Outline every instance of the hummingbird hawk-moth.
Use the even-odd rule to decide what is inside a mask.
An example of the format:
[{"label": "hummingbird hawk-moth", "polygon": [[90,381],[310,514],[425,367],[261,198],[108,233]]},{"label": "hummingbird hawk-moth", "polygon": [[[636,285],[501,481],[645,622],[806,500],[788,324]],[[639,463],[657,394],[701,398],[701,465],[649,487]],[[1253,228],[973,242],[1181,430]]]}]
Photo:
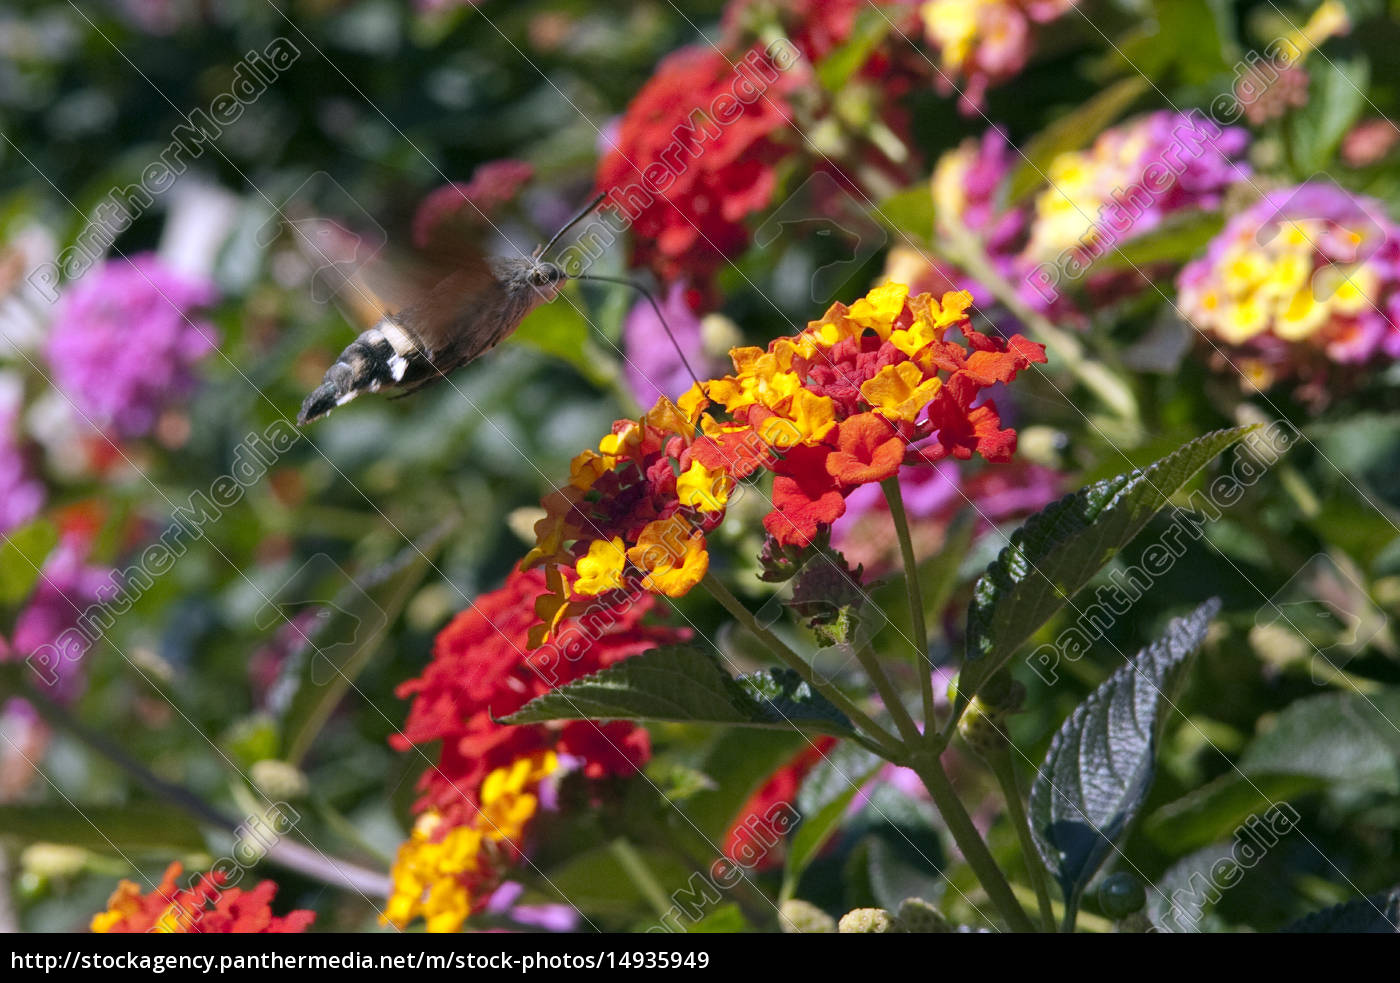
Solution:
[{"label": "hummingbird hawk-moth", "polygon": [[[529,257],[488,257],[465,243],[438,244],[408,272],[400,271],[392,299],[349,278],[338,288],[352,305],[359,301],[379,318],[343,350],[317,387],[306,398],[297,417],[298,425],[306,425],[363,394],[392,388],[405,396],[441,379],[490,350],[515,331],[523,319],[539,305],[552,301],[569,279],[610,279],[591,275],[569,276],[561,266],[541,258],[563,234],[593,211],[603,199],[599,196]],[[303,247],[327,260],[338,226],[313,220],[311,236],[305,227],[297,229]]]}]

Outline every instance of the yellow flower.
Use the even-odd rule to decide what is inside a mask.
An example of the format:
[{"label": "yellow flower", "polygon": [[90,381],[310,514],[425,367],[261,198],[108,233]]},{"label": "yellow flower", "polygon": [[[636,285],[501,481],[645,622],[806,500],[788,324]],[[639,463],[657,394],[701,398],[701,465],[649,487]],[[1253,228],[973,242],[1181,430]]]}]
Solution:
[{"label": "yellow flower", "polygon": [[584,450],[573,459],[570,466],[570,485],[582,491],[588,491],[600,476],[611,471],[616,464],[616,459],[609,455],[602,455],[590,450]]},{"label": "yellow flower", "polygon": [[941,380],[936,377],[925,379],[923,372],[912,362],[904,362],[896,365],[886,365],[872,378],[862,384],[860,392],[867,402],[884,416],[892,420],[912,423],[941,387]]},{"label": "yellow flower", "polygon": [[909,287],[903,283],[891,282],[874,288],[865,296],[855,301],[848,313],[849,319],[864,328],[873,329],[882,341],[889,338],[894,322],[902,312],[909,293]]},{"label": "yellow flower", "polygon": [[698,461],[693,461],[688,469],[677,478],[677,496],[680,504],[707,513],[716,513],[724,510],[734,483],[733,478],[722,469],[710,470]]},{"label": "yellow flower", "polygon": [[595,540],[590,544],[588,553],[577,561],[576,569],[578,574],[573,586],[577,594],[594,595],[621,588],[623,584],[622,575],[626,560],[623,542],[619,536],[609,540]]},{"label": "yellow flower", "polygon": [[558,567],[550,564],[546,569],[546,580],[547,592],[536,598],[534,605],[535,612],[542,622],[531,627],[528,634],[527,645],[532,650],[544,644],[554,634],[560,623],[570,614],[570,608],[567,588]]},{"label": "yellow flower", "polygon": [[668,518],[651,522],[643,530],[636,545],[628,550],[628,559],[646,575],[642,583],[644,589],[671,597],[682,597],[701,580],[707,571],[709,559],[703,531],[691,527],[683,517],[675,515]]}]

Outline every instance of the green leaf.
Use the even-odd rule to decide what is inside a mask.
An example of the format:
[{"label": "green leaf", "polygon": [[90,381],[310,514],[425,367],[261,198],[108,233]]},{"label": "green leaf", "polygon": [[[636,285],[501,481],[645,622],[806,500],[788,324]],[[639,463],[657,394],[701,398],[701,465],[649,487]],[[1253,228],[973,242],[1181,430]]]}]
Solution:
[{"label": "green leaf", "polygon": [[1173,216],[1151,231],[1125,241],[1093,262],[1090,268],[1090,273],[1140,269],[1163,263],[1184,263],[1200,253],[1207,243],[1217,235],[1224,223],[1224,216],[1218,211],[1192,210]]},{"label": "green leaf", "polygon": [[1283,933],[1329,934],[1400,934],[1400,885],[1386,891],[1331,907],[1307,916],[1282,929]]},{"label": "green leaf", "polygon": [[900,191],[883,200],[875,209],[872,217],[897,234],[908,236],[916,243],[925,244],[930,243],[933,235],[935,214],[932,195],[926,184],[918,184]]},{"label": "green leaf", "polygon": [[887,35],[891,27],[889,16],[872,6],[861,11],[857,16],[847,39],[823,58],[815,70],[822,88],[831,93],[840,91],[860,69]]},{"label": "green leaf", "polygon": [[0,832],[27,842],[44,842],[85,848],[97,853],[118,856],[129,853],[198,853],[208,849],[199,826],[167,804],[155,802],[133,802],[117,806],[81,804],[0,804]]},{"label": "green leaf", "polygon": [[1245,427],[1218,431],[1196,439],[1149,466],[1093,484],[1059,500],[1029,518],[976,583],[968,615],[966,659],[958,681],[959,710],[980,686],[1006,663],[1016,649],[1089,582],[1102,567],[1141,530],[1203,466],[1254,428]]},{"label": "green leaf", "polygon": [[1400,688],[1388,688],[1376,693],[1334,692],[1295,701],[1278,714],[1271,729],[1254,740],[1241,757],[1239,767],[1247,776],[1282,775],[1308,776],[1343,785],[1348,792],[1369,791],[1393,794],[1400,793],[1400,710]]},{"label": "green leaf", "polygon": [[1161,807],[1144,820],[1143,831],[1158,846],[1175,854],[1191,851],[1227,838],[1247,819],[1277,804],[1322,787],[1322,780],[1311,776],[1289,775],[1246,776],[1237,771],[1231,771],[1184,796]]},{"label": "green leaf", "polygon": [[1007,201],[1013,204],[1045,183],[1051,162],[1060,155],[1081,149],[1121,116],[1147,89],[1149,83],[1140,75],[1134,74],[1109,86],[1074,110],[1060,117],[1027,143],[1020,163],[1009,179]]},{"label": "green leaf", "polygon": [[602,387],[607,386],[617,374],[617,366],[593,341],[588,321],[576,300],[561,299],[556,302],[539,306],[524,319],[512,336],[513,340],[565,361],[593,384]]},{"label": "green leaf", "polygon": [[0,543],[0,605],[17,605],[27,597],[40,577],[44,561],[58,542],[57,528],[47,520],[39,519],[9,532]]},{"label": "green leaf", "polygon": [[696,767],[709,778],[710,787],[695,794],[679,805],[680,814],[676,825],[683,834],[694,835],[697,828],[704,841],[699,848],[708,853],[723,844],[723,837],[739,817],[740,810],[777,770],[792,761],[795,756],[811,747],[810,738],[795,730],[752,730],[735,728],[722,731]]},{"label": "green leaf", "polygon": [[803,818],[789,845],[784,869],[782,894],[784,898],[792,898],[803,872],[836,832],[859,791],[880,770],[884,762],[876,756],[858,746],[847,744],[838,747],[813,769],[803,782],[797,797],[797,808]]},{"label": "green leaf", "polygon": [[714,657],[688,646],[664,646],[639,655],[539,696],[502,721],[511,725],[575,719],[616,719],[729,724],[744,726],[790,729],[794,727],[842,736],[855,735],[848,718],[789,670],[769,670],[736,680],[727,674]]},{"label": "green leaf", "polygon": [[282,718],[282,744],[286,761],[300,765],[328,718],[380,647],[385,636],[432,567],[432,562],[450,527],[444,525],[421,543],[411,545],[362,584],[352,583],[344,585],[317,625],[308,630],[308,642],[298,657],[298,681],[290,703]]},{"label": "green leaf", "polygon": [[1310,64],[1309,73],[1311,77],[1308,103],[1289,118],[1287,129],[1293,162],[1299,177],[1307,178],[1329,166],[1345,134],[1366,109],[1370,70],[1369,62],[1363,57],[1315,61]]},{"label": "green leaf", "polygon": [[1113,672],[1067,719],[1053,740],[1028,796],[1031,831],[1042,860],[1059,881],[1067,906],[1073,909],[1081,892],[1140,809],[1153,779],[1160,724],[1159,712],[1179,667],[1197,650],[1220,607],[1219,599],[1210,599],[1189,614],[1170,622],[1163,637]]}]

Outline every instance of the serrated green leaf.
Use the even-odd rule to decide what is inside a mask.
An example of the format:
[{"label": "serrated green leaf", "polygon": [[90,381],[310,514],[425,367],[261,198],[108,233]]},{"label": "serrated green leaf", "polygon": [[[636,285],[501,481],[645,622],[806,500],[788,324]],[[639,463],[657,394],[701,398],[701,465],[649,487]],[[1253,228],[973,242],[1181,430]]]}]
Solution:
[{"label": "serrated green leaf", "polygon": [[98,853],[120,857],[124,854],[156,852],[196,853],[206,851],[206,844],[198,824],[167,804],[154,802],[133,802],[118,806],[81,804],[0,804],[0,833],[27,842],[42,842],[81,847]]},{"label": "serrated green leaf", "polygon": [[1172,620],[1161,638],[1111,674],[1067,719],[1053,740],[1028,796],[1031,831],[1042,860],[1059,882],[1067,905],[1072,909],[1082,891],[1141,807],[1154,776],[1160,709],[1178,668],[1200,647],[1210,623],[1221,607],[1218,599],[1209,600],[1184,617]]},{"label": "serrated green leaf", "polygon": [[1063,498],[1030,517],[977,582],[968,614],[966,658],[958,682],[959,709],[1011,656],[1015,650],[1068,601],[1167,504],[1171,496],[1212,459],[1252,431],[1252,426],[1214,432],[1191,442],[1149,466],[1096,483]]},{"label": "serrated green leaf", "polygon": [[58,542],[57,528],[48,520],[40,519],[8,532],[0,543],[0,605],[17,605],[27,597],[40,577],[44,561]]},{"label": "serrated green leaf", "polygon": [[1386,891],[1331,907],[1307,916],[1281,929],[1285,933],[1326,934],[1400,934],[1400,885]]},{"label": "serrated green leaf", "polygon": [[1013,204],[1045,183],[1051,162],[1059,155],[1081,149],[1112,123],[1147,90],[1148,82],[1140,75],[1134,74],[1109,86],[1074,110],[1058,118],[1027,143],[1020,163],[1009,179],[1007,201]]},{"label": "serrated green leaf", "polygon": [[738,679],[729,676],[712,656],[689,646],[663,646],[622,661],[610,667],[539,696],[502,721],[509,724],[541,723],[556,720],[581,719],[616,719],[725,724],[786,729],[795,727],[842,736],[855,735],[849,721],[838,709],[789,670],[769,670]]}]

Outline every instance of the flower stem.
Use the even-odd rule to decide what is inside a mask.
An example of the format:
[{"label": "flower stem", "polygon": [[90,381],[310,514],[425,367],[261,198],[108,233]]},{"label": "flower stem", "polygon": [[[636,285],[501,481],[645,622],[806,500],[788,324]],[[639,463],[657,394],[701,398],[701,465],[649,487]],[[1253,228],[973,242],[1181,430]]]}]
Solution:
[{"label": "flower stem", "polygon": [[985,758],[1005,798],[1008,818],[1012,824],[1019,840],[1024,862],[1034,889],[1044,932],[1055,932],[1055,918],[1045,870],[1039,859],[1039,855],[1032,838],[1028,818],[1024,808],[1016,770],[1008,752],[1004,749],[992,753]]},{"label": "flower stem", "polygon": [[892,682],[881,666],[872,648],[868,645],[862,645],[857,649],[856,656],[875,686],[891,715],[905,744],[911,748],[918,747],[923,740],[923,736],[916,722],[904,706],[900,695]]},{"label": "flower stem", "polygon": [[876,722],[835,686],[818,678],[808,663],[768,629],[758,623],[752,614],[713,573],[707,573],[702,582],[730,615],[770,650],[775,657],[825,697],[871,738],[875,746],[871,748],[888,760],[899,761],[903,759],[900,742]]},{"label": "flower stem", "polygon": [[880,482],[890,509],[899,543],[905,574],[905,581],[916,652],[916,659],[922,694],[925,736],[936,734],[935,717],[936,712],[932,678],[932,663],[928,650],[928,637],[923,601],[923,595],[918,576],[918,569],[898,475]]},{"label": "flower stem", "polygon": [[1012,930],[1020,932],[1035,932],[1036,928],[1021,906],[1007,880],[954,790],[938,756],[927,751],[912,758],[910,765],[922,780],[956,844],[990,899]]}]

